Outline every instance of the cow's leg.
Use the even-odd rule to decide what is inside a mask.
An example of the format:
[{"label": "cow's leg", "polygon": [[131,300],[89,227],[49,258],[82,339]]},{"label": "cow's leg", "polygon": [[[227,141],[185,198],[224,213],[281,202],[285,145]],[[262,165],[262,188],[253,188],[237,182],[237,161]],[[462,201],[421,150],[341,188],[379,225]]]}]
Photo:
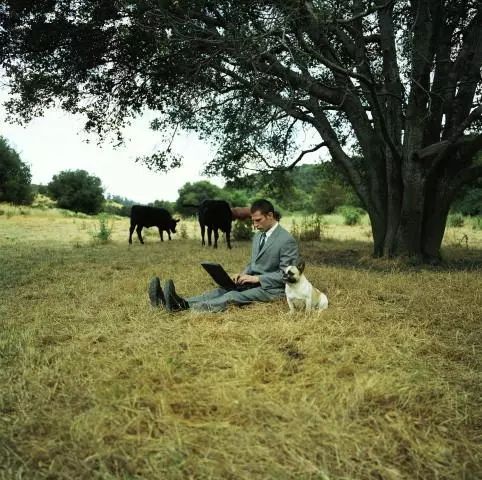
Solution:
[{"label": "cow's leg", "polygon": [[207,234],[208,232],[208,246],[211,246],[212,244],[212,230],[213,230],[211,226],[208,225],[207,230],[208,230]]},{"label": "cow's leg", "polygon": [[160,239],[163,243],[163,229],[162,231],[161,227],[158,227],[160,238]]},{"label": "cow's leg", "polygon": [[168,228],[167,232],[169,240],[171,240],[171,234],[169,229]]},{"label": "cow's leg", "polygon": [[144,244],[144,242],[141,234],[143,226],[144,225],[138,225],[136,229],[137,234],[140,242],[142,243],[140,244]]},{"label": "cow's leg", "polygon": [[129,244],[132,244],[132,235],[135,229],[136,224],[131,223],[129,230]]},{"label": "cow's leg", "polygon": [[215,228],[214,231],[214,248],[217,248],[218,239],[219,237],[219,233],[217,228]]},{"label": "cow's leg", "polygon": [[201,230],[202,244],[204,247],[205,243],[205,226],[204,224],[200,224]]},{"label": "cow's leg", "polygon": [[226,239],[229,250],[230,249],[233,247],[231,247],[230,238],[230,231],[229,229],[226,233]]}]

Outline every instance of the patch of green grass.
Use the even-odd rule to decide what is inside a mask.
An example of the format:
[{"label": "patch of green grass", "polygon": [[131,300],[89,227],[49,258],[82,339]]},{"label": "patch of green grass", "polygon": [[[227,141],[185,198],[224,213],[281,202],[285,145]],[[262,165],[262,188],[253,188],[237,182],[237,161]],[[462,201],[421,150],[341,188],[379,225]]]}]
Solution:
[{"label": "patch of green grass", "polygon": [[144,245],[128,243],[128,219],[114,223],[111,243],[93,244],[88,231],[97,220],[50,215],[46,217],[36,214],[0,219],[0,478],[51,479],[331,479],[439,479],[478,478],[480,466],[481,331],[480,249],[446,244],[447,267],[409,267],[400,261],[372,260],[364,226],[330,226],[330,239],[300,244],[308,278],[329,296],[330,308],[320,314],[290,316],[285,301],[231,309],[222,314],[167,313],[149,308],[146,287],[150,277],[174,278],[180,295],[195,295],[214,285],[198,263],[203,260],[219,261],[232,273],[244,268],[250,251],[250,242],[234,242],[230,252],[222,241],[218,250],[200,247],[198,224],[186,222],[190,239],[175,235],[173,241],[160,242],[155,228]]}]

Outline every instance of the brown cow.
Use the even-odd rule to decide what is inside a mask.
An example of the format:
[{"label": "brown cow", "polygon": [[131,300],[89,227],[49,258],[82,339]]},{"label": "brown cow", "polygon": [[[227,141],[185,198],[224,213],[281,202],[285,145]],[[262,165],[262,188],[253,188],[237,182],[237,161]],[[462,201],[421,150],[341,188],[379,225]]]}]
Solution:
[{"label": "brown cow", "polygon": [[[251,211],[250,207],[231,207],[232,217],[233,220],[246,220],[251,218]],[[281,216],[281,215],[278,211],[274,211],[274,218],[278,221],[280,220]]]},{"label": "brown cow", "polygon": [[243,220],[250,219],[251,217],[251,212],[250,207],[232,207],[231,209],[232,215],[232,219],[235,220]]}]

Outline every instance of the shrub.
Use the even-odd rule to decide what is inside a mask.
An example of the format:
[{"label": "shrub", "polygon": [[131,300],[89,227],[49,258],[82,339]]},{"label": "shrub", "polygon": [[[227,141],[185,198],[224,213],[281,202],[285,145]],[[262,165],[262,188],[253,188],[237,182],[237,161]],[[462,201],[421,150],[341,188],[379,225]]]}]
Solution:
[{"label": "shrub", "polygon": [[99,223],[98,230],[94,228],[94,232],[92,233],[93,239],[99,241],[102,243],[107,243],[110,239],[112,233],[113,227],[113,223],[108,221],[109,217],[103,213],[98,216]]},{"label": "shrub", "polygon": [[321,217],[317,215],[310,217],[303,217],[300,224],[297,224],[296,220],[292,221],[291,233],[297,240],[302,241],[314,241],[321,240],[323,234],[322,227],[324,223]]},{"label": "shrub", "polygon": [[356,207],[348,206],[342,206],[337,209],[337,213],[343,216],[345,225],[355,225],[360,223],[361,217],[364,211]]},{"label": "shrub", "polygon": [[448,216],[448,220],[447,222],[449,227],[462,227],[464,224],[464,218],[462,214],[458,213],[453,213],[455,214],[451,214]]},{"label": "shrub", "polygon": [[475,230],[482,230],[482,216],[477,216],[472,218],[472,229]]},{"label": "shrub", "polygon": [[232,231],[233,239],[236,240],[249,240],[253,237],[252,221],[249,219],[245,220],[236,220],[233,227]]},{"label": "shrub", "polygon": [[38,193],[34,198],[32,205],[33,208],[37,208],[43,210],[45,210],[49,208],[54,208],[56,204],[56,202],[44,194]]}]

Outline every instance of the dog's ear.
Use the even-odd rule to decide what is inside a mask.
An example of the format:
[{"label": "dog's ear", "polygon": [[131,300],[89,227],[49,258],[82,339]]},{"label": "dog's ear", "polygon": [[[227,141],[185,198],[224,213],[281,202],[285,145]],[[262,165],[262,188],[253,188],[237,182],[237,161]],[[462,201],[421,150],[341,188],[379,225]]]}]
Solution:
[{"label": "dog's ear", "polygon": [[299,270],[300,274],[303,273],[303,272],[305,268],[305,261],[303,259],[299,259],[297,266],[298,270]]}]

